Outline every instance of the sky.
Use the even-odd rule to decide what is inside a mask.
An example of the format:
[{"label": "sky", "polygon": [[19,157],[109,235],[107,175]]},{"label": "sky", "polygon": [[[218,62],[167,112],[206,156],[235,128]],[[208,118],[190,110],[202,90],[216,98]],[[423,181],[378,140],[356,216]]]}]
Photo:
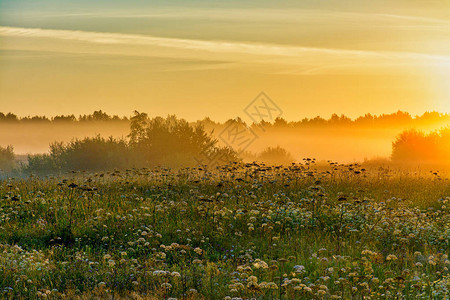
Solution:
[{"label": "sky", "polygon": [[219,121],[245,115],[243,110],[263,90],[282,110],[284,119],[295,120],[319,115],[326,117],[334,113],[356,117],[367,113],[380,114],[404,110],[414,115],[433,110],[450,113],[450,0],[371,0],[233,1],[189,1],[99,0],[95,1],[45,0],[0,0],[0,111],[13,112],[21,116],[34,115],[85,114],[100,109],[112,114],[131,115],[134,110],[145,111],[151,116],[174,114],[189,120],[202,119],[207,116]]}]

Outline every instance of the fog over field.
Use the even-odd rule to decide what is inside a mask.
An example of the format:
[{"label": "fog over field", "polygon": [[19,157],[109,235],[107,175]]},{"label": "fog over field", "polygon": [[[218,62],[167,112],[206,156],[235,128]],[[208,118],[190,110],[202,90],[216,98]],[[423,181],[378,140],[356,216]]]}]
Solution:
[{"label": "fog over field", "polygon": [[[439,114],[415,119],[406,114],[406,121],[403,114],[391,114],[392,120],[378,123],[362,122],[357,123],[345,118],[336,116],[335,126],[333,126],[332,119],[323,122],[312,119],[304,123],[288,122],[281,118],[275,123],[269,123],[262,125],[249,125],[250,129],[254,134],[254,138],[244,150],[254,153],[259,153],[269,146],[274,147],[279,146],[285,149],[298,161],[306,157],[313,157],[319,160],[331,160],[347,163],[382,157],[386,158],[390,156],[392,151],[392,144],[398,135],[409,129],[415,129],[426,132],[430,132],[447,126],[448,116]],[[0,122],[0,146],[12,145],[17,155],[46,153],[49,151],[49,145],[54,142],[69,142],[75,139],[98,136],[120,138],[126,139],[130,131],[130,122],[128,118],[117,120],[65,121],[40,122],[34,121]],[[191,122],[191,124],[200,124],[218,140],[218,144],[224,146],[230,145],[238,150],[239,146],[230,144],[227,137],[228,123],[218,123],[208,118],[201,121]]]}]

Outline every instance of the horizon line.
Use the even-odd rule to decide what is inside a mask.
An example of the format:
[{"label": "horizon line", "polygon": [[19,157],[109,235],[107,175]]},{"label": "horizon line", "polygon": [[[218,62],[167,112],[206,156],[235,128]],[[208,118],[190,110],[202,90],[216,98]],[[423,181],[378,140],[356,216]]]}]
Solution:
[{"label": "horizon line", "polygon": [[[303,116],[296,120],[287,119],[281,116],[278,118],[289,122],[287,123],[300,122],[306,119],[311,120],[319,118],[330,121],[333,116],[344,117],[354,121],[369,115],[376,118],[387,116],[392,116],[400,113],[403,114],[408,115],[414,120],[422,117],[428,114],[438,113],[442,117],[450,116],[450,112],[445,112],[434,110],[429,110],[425,111],[421,114],[413,114],[404,110],[399,110],[389,113],[390,112],[375,114],[369,112],[361,114],[356,117],[351,117],[343,113],[333,113],[328,117],[319,114],[312,116]],[[109,118],[116,117],[120,118],[120,121],[124,121],[124,119],[128,119],[128,122],[134,115],[128,115],[110,114],[100,108],[99,110],[95,110],[90,113],[78,114],[65,114],[43,115],[34,115],[30,114],[26,115],[18,115],[11,111],[6,113],[0,111],[0,117],[1,122],[3,118],[10,114],[16,117],[16,120],[10,120],[14,121],[30,120],[32,118],[45,118],[49,121],[53,122],[55,117],[69,117],[74,116],[75,118],[74,122],[83,121],[80,117],[92,117],[95,112],[105,113]],[[155,115],[151,116],[147,113],[143,111],[133,110],[133,112],[146,113],[150,119],[157,118],[166,118],[174,115],[176,118],[185,120],[191,123],[203,121],[208,119],[216,123],[225,123],[232,120],[243,120],[242,116],[238,116],[226,118],[222,121],[218,121],[209,116],[204,116],[203,118],[192,120],[169,113],[165,116],[159,115]],[[109,120],[89,120],[92,121],[115,121],[111,119]],[[275,119],[267,123],[273,123],[276,119]],[[242,121],[246,123],[248,122]]]}]

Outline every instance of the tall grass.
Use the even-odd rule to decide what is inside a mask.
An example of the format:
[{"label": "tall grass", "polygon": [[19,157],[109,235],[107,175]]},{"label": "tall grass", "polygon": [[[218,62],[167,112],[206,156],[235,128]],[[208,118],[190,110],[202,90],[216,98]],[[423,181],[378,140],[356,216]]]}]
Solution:
[{"label": "tall grass", "polygon": [[263,299],[446,299],[449,287],[450,222],[448,177],[444,174],[373,168],[364,169],[358,165],[341,165],[317,166],[310,160],[305,165],[296,164],[284,167],[267,167],[255,164],[233,164],[212,170],[193,168],[175,170],[160,168],[91,173],[70,173],[57,177],[4,180],[0,182],[0,292],[3,298],[80,298],[209,299],[254,298]]}]

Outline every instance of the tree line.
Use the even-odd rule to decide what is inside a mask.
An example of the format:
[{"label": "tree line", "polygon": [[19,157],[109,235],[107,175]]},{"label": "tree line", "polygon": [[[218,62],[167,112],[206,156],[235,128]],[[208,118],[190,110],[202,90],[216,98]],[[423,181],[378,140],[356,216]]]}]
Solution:
[{"label": "tree line", "polygon": [[[384,127],[388,126],[401,127],[413,127],[436,123],[450,123],[450,114],[446,114],[433,111],[425,113],[421,115],[413,116],[406,112],[399,111],[395,113],[378,115],[368,114],[352,119],[344,115],[333,114],[330,118],[324,118],[319,116],[312,118],[306,118],[296,121],[288,121],[281,117],[277,118],[272,122],[262,121],[256,124],[251,124],[251,126],[263,126],[266,128],[289,128],[343,126],[372,127]],[[0,123],[4,122],[13,123],[57,123],[64,122],[68,123],[77,122],[130,122],[132,117],[114,115],[110,115],[100,110],[92,112],[92,114],[75,116],[76,115],[60,115],[52,117],[40,116],[32,116],[20,117],[12,113],[4,113],[0,112]],[[241,118],[230,119],[223,123],[216,122],[208,117],[192,123],[202,125],[208,127],[212,127],[226,125],[227,123],[236,121],[245,123]]]},{"label": "tree line", "polygon": [[77,118],[74,114],[66,115],[58,115],[53,117],[41,116],[30,116],[20,117],[15,114],[11,113],[4,113],[0,112],[0,122],[19,123],[47,123],[70,122],[81,122],[104,121],[115,121],[113,122],[122,121],[128,122],[130,121],[128,117],[124,116],[121,117],[117,115],[109,115],[101,110],[92,112],[94,113],[86,115],[79,115]]}]

